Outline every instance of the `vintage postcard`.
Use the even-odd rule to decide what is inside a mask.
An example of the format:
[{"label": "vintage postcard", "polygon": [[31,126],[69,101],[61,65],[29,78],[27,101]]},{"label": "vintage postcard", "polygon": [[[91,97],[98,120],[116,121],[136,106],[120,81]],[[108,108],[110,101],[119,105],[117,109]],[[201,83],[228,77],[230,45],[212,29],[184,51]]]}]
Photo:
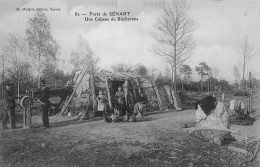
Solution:
[{"label": "vintage postcard", "polygon": [[76,167],[97,166],[111,167],[135,166],[218,167],[258,167],[260,163],[259,143],[260,139],[260,65],[260,0],[91,0],[0,0],[0,166],[15,166],[19,167],[52,166]]}]

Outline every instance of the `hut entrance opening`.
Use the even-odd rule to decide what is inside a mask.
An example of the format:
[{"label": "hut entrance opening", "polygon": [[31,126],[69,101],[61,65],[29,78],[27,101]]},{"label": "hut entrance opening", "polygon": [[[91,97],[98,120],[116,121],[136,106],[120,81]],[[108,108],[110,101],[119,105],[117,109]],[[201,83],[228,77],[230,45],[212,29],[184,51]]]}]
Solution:
[{"label": "hut entrance opening", "polygon": [[122,91],[123,91],[123,87],[124,81],[114,81],[110,82],[112,83],[112,88],[111,86],[112,91],[111,89],[112,97],[111,95],[112,99],[114,99],[115,95],[118,90],[118,87],[121,86],[122,87]]}]

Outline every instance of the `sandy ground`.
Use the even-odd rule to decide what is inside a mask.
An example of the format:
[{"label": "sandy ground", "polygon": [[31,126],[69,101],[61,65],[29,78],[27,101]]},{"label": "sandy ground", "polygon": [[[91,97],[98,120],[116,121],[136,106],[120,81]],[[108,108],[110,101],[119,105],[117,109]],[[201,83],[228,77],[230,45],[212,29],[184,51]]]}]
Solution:
[{"label": "sandy ground", "polygon": [[[230,151],[228,145],[220,146],[207,142],[205,142],[191,136],[181,128],[181,124],[186,123],[194,124],[195,120],[195,110],[177,111],[164,112],[158,112],[146,117],[144,121],[132,123],[128,122],[107,123],[99,118],[95,120],[82,122],[74,121],[75,117],[62,117],[54,116],[50,117],[51,128],[47,129],[42,128],[40,124],[40,117],[33,117],[34,128],[27,130],[20,129],[14,130],[0,130],[0,166],[67,166],[71,167],[78,166],[158,166],[194,167],[213,166],[219,167],[226,166],[236,166],[246,155]],[[250,136],[255,138],[259,137],[259,108],[253,115],[258,119],[253,126],[231,126],[238,129],[241,134],[237,134],[241,139]],[[259,162],[255,161],[245,166],[258,166]]]},{"label": "sandy ground", "polygon": [[[256,119],[256,120],[252,126],[246,126],[232,125],[232,127],[230,128],[237,130],[238,132],[237,134],[233,134],[234,138],[235,136],[238,141],[241,141],[249,143],[253,141],[260,140],[260,93],[257,93],[253,99],[252,104],[253,107],[255,111],[251,114],[249,115],[252,117]],[[256,158],[259,163],[260,161],[260,151],[258,151],[258,153],[257,158]]]}]

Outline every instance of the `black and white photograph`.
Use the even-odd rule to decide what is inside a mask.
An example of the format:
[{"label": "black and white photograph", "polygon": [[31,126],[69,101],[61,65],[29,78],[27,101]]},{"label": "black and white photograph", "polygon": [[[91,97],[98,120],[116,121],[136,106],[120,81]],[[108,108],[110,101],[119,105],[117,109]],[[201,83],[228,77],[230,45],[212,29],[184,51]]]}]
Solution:
[{"label": "black and white photograph", "polygon": [[43,0],[0,0],[0,157],[0,167],[260,167],[260,0]]}]

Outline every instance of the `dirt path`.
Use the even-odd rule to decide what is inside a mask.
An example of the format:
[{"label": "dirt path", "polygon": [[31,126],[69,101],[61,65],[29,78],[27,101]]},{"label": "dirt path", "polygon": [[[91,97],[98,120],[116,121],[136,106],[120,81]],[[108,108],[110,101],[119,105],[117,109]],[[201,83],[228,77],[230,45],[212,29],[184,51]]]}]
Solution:
[{"label": "dirt path", "polygon": [[102,120],[93,121],[81,123],[71,122],[64,124],[52,124],[52,128],[47,129],[37,128],[29,130],[10,130],[4,131],[0,130],[0,158],[1,166],[72,166],[147,166],[164,166],[189,167],[197,166],[201,167],[205,166],[234,166],[237,162],[238,155],[228,150],[226,146],[219,146],[206,142],[201,141],[183,132],[179,126],[183,123],[195,121],[195,112],[191,110],[177,112],[170,112],[151,115],[141,122],[129,123],[131,122],[107,123]]}]

